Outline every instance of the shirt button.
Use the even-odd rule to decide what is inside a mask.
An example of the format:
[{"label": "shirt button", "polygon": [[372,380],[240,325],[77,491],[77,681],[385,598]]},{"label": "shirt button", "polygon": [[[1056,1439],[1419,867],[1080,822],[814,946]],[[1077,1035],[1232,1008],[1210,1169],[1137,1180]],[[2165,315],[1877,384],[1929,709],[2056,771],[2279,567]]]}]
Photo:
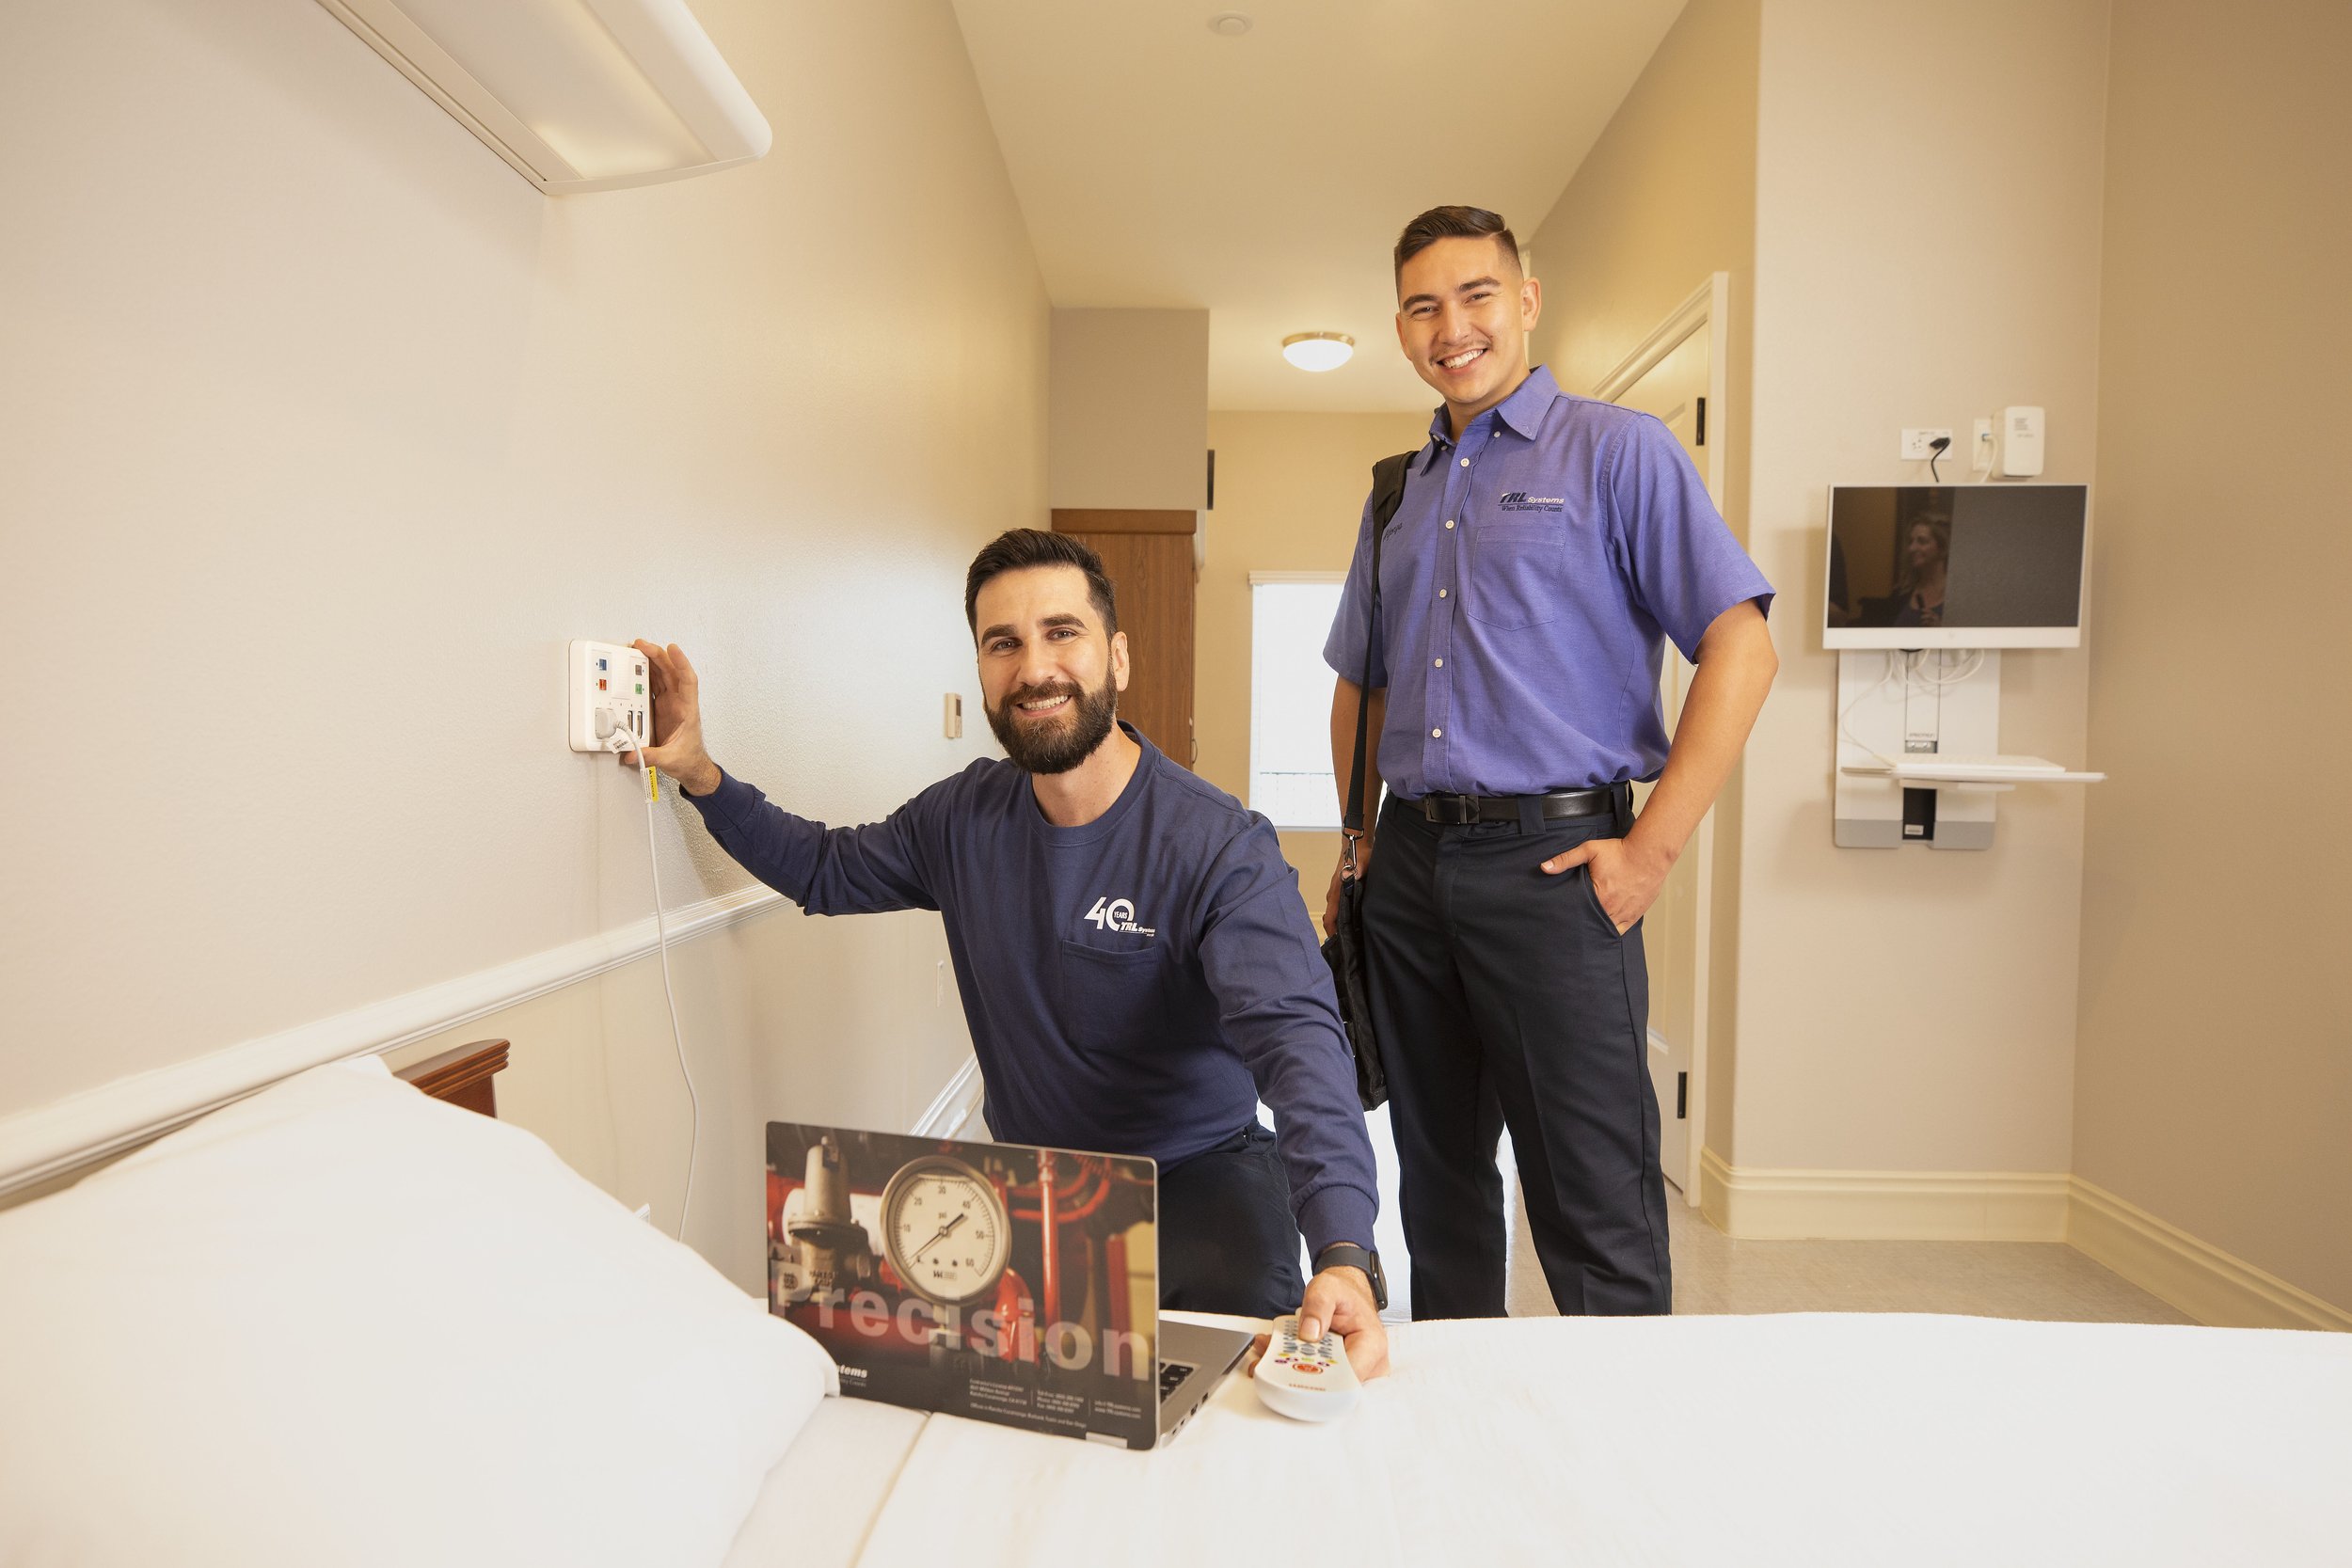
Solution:
[{"label": "shirt button", "polygon": [[1446,530],[1451,531],[1455,528],[1455,521],[1452,519],[1447,519],[1443,525]]},{"label": "shirt button", "polygon": [[1448,596],[1448,589],[1440,588],[1438,593],[1438,596],[1442,599]]},{"label": "shirt button", "polygon": [[1443,658],[1438,658],[1433,661],[1436,668],[1443,668]]},{"label": "shirt button", "polygon": [[1466,467],[1470,466],[1470,460],[1466,457],[1459,460],[1459,466]]},{"label": "shirt button", "polygon": [[1443,733],[1441,728],[1433,728],[1431,733],[1433,737],[1441,737]]}]

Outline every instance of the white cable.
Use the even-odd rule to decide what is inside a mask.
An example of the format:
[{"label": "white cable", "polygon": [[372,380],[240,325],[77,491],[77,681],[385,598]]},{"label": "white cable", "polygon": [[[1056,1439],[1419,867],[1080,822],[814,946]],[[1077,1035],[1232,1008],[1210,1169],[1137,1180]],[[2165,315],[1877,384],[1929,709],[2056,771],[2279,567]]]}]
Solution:
[{"label": "white cable", "polygon": [[1947,669],[1926,670],[1921,663],[1929,650],[1913,650],[1908,655],[1911,672],[1910,678],[1926,688],[1939,693],[1964,683],[1975,676],[1983,667],[1985,653],[1983,649],[1967,649],[1967,657],[1958,665]]},{"label": "white cable", "polygon": [[1900,671],[1907,688],[1914,683],[1939,694],[1974,677],[1983,667],[1985,649],[1968,650],[1969,657],[1953,670],[1930,672],[1922,668],[1922,660],[1931,650],[1889,650],[1882,676],[1856,695],[1838,714],[1837,734],[1891,768],[1898,761],[1868,745],[1851,732],[1847,721],[1854,709],[1883,688]]},{"label": "white cable", "polygon": [[645,790],[645,818],[660,968],[677,1062],[689,1095],[691,1115],[689,1161],[685,1192],[676,1236],[682,1242],[691,1210],[699,1141],[700,1103],[684,1050],[668,958],[665,917],[660,881],[654,821],[654,799],[642,740],[624,730],[616,730],[607,742],[616,753],[634,754]]},{"label": "white cable", "polygon": [[1897,650],[1886,650],[1884,666],[1881,677],[1848,703],[1838,717],[1837,728],[1839,735],[1891,768],[1895,764],[1895,760],[1879,752],[1853,735],[1848,726],[1848,720],[1851,712],[1863,702],[1876,693],[1893,679],[1899,669],[1907,669],[1907,664],[1899,658]]}]

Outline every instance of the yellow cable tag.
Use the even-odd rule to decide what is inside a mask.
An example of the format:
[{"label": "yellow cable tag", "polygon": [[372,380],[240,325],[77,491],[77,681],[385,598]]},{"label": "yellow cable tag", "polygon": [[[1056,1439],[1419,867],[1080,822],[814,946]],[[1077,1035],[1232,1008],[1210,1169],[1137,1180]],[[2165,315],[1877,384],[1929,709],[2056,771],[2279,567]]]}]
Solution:
[{"label": "yellow cable tag", "polygon": [[649,765],[646,769],[646,777],[649,793],[649,800],[659,801],[658,770]]}]

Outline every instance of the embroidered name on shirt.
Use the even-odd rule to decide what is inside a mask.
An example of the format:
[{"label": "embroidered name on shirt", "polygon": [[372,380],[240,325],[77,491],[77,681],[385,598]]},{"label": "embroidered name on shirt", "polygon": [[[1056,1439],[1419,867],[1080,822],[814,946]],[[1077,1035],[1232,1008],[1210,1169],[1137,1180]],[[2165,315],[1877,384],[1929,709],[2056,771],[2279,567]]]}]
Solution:
[{"label": "embroidered name on shirt", "polygon": [[1564,509],[1564,498],[1548,498],[1533,496],[1525,492],[1511,492],[1503,495],[1497,503],[1498,510],[1520,512],[1533,511],[1558,512]]},{"label": "embroidered name on shirt", "polygon": [[1107,931],[1149,937],[1157,935],[1155,928],[1138,927],[1135,922],[1135,907],[1131,901],[1123,898],[1112,900],[1098,897],[1090,911],[1082,918],[1097,925],[1098,928]]}]

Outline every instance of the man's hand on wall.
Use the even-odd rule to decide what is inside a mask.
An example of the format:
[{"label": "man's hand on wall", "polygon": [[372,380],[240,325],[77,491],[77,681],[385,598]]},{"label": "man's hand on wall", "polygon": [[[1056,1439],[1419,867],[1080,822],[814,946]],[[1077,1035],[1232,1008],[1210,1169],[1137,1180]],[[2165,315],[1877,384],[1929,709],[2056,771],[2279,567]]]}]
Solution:
[{"label": "man's hand on wall", "polygon": [[[653,744],[644,749],[645,763],[670,775],[687,793],[696,796],[709,795],[722,783],[722,773],[706,750],[703,742],[696,673],[681,648],[673,643],[666,648],[642,639],[631,645],[646,657],[652,680]],[[625,752],[620,759],[625,766],[635,766],[635,752]]]}]

